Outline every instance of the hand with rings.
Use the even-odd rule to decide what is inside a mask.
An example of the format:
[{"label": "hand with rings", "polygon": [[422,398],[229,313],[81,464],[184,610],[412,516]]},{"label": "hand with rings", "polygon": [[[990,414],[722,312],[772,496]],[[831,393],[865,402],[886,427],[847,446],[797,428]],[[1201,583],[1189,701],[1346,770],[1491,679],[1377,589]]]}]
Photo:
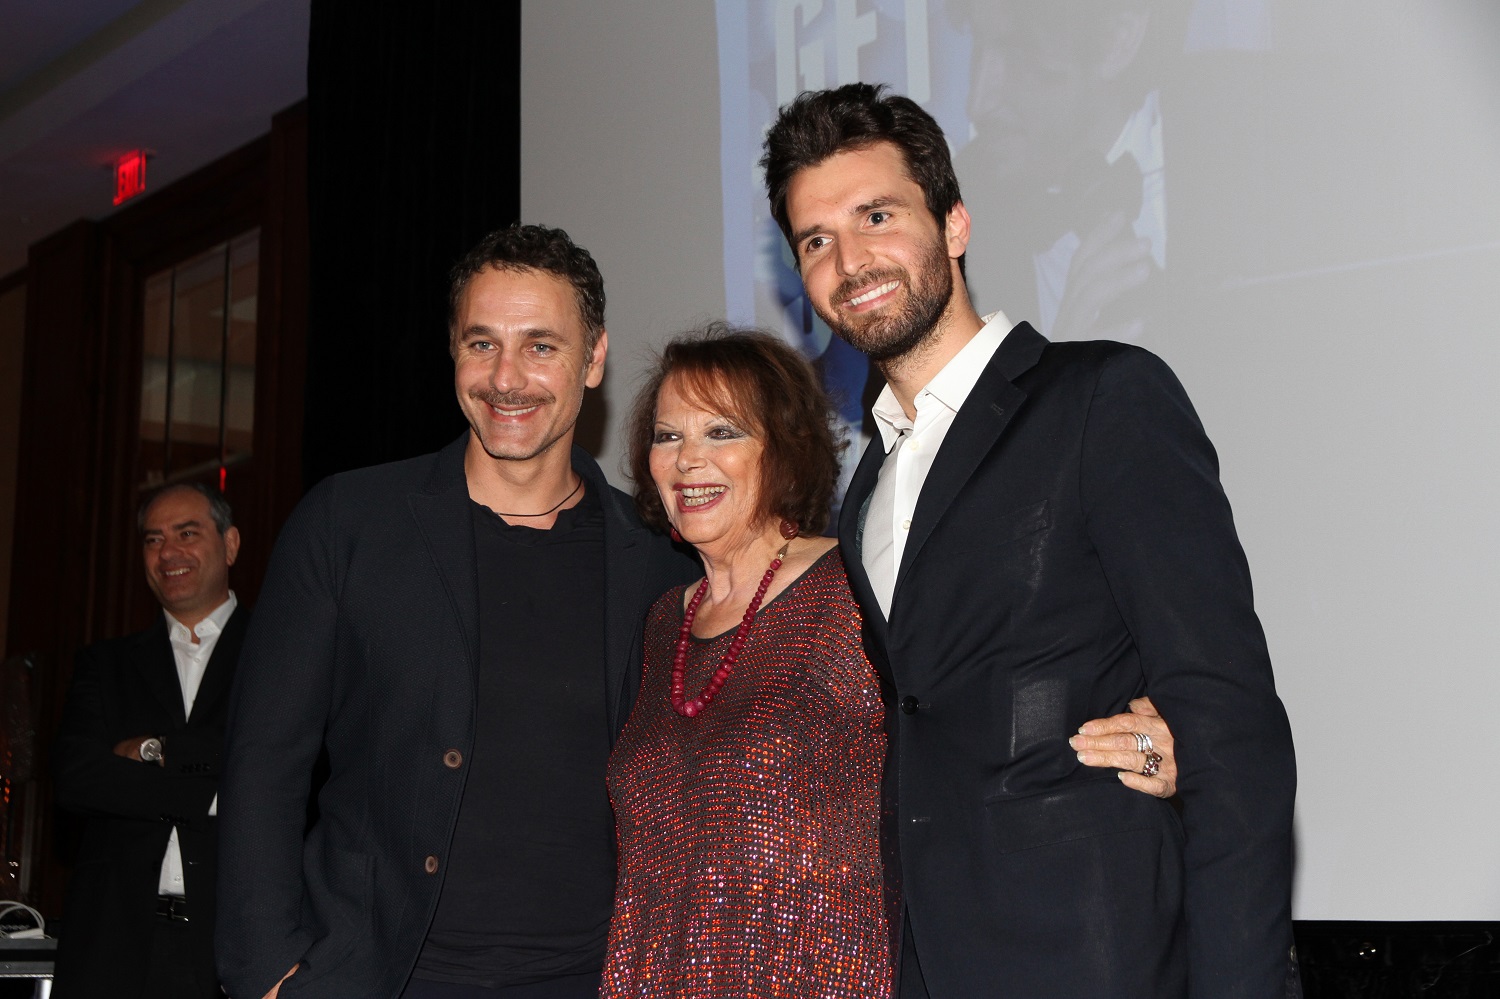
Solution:
[{"label": "hand with rings", "polygon": [[1118,770],[1121,781],[1131,788],[1163,798],[1171,797],[1176,791],[1177,770],[1172,733],[1165,720],[1160,717],[1147,696],[1130,701],[1130,712],[1086,722],[1068,742],[1084,765]]},{"label": "hand with rings", "polygon": [[1163,757],[1154,751],[1152,740],[1149,734],[1141,732],[1131,732],[1136,742],[1136,750],[1143,755],[1144,762],[1140,772],[1143,776],[1152,777],[1158,776]]}]

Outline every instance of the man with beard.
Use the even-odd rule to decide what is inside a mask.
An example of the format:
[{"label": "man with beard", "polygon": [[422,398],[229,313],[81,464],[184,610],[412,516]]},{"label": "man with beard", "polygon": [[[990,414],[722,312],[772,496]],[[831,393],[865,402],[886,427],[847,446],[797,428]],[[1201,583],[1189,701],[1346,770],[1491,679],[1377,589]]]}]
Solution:
[{"label": "man with beard", "polygon": [[[692,561],[641,525],[628,496],[609,486],[595,461],[572,443],[584,390],[600,385],[606,353],[603,284],[593,259],[559,230],[520,225],[490,234],[456,266],[451,287],[450,338],[456,393],[471,429],[439,453],[331,477],[305,497],[279,538],[237,677],[221,805],[224,829],[218,954],[222,981],[234,999],[278,994],[443,999],[592,999],[598,990],[615,877],[614,837],[603,767],[639,684],[644,614],[658,593],[696,574]],[[304,835],[310,777],[322,749],[331,771],[318,797],[319,821]]]},{"label": "man with beard", "polygon": [[[872,358],[888,382],[873,410],[881,441],[867,450],[844,501],[839,530],[851,584],[865,612],[865,649],[887,684],[888,873],[899,891],[900,996],[1279,996],[1296,989],[1290,921],[1291,819],[1296,776],[1290,733],[1253,606],[1248,570],[1217,475],[1216,457],[1181,386],[1162,362],[1141,349],[1102,341],[1055,344],[998,313],[982,319],[970,302],[961,267],[971,228],[941,129],[917,104],[864,83],[803,95],[783,108],[766,139],[764,161],[771,209],[793,249],[810,301],[833,330]],[[1147,690],[1176,733],[1180,808],[1129,791],[1081,766],[1070,719],[1111,714]]]}]

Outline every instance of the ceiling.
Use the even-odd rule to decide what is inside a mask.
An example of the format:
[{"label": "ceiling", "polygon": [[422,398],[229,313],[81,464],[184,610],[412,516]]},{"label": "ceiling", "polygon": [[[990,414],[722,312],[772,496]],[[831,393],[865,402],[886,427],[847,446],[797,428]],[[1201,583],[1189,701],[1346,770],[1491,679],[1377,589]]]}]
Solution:
[{"label": "ceiling", "polygon": [[101,219],[114,212],[112,164],[124,151],[148,149],[147,195],[269,131],[272,115],[305,97],[310,0],[6,0],[0,7],[0,277],[25,266],[28,246],[80,218]]}]

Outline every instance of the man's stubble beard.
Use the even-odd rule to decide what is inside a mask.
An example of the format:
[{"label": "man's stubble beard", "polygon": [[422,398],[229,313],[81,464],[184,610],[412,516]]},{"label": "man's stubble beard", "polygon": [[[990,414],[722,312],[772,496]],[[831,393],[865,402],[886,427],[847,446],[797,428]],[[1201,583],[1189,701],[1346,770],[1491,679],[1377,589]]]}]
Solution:
[{"label": "man's stubble beard", "polygon": [[523,462],[535,459],[546,453],[558,444],[572,427],[562,428],[561,432],[533,448],[523,451],[504,448],[487,440],[484,434],[471,427],[471,432],[489,458],[499,461],[508,461]]},{"label": "man's stubble beard", "polygon": [[[577,413],[572,421],[565,426],[554,428],[557,432],[526,451],[499,446],[506,438],[497,434],[493,443],[479,425],[470,420],[472,434],[489,457],[501,461],[529,461],[552,449],[576,425]],[[474,390],[469,393],[470,398],[485,405],[506,409],[521,409],[533,405],[550,406],[556,403],[556,397],[550,393],[527,395],[511,395],[485,390]]]},{"label": "man's stubble beard", "polygon": [[[815,310],[833,332],[878,365],[892,365],[922,349],[933,337],[953,295],[953,276],[944,241],[936,239],[918,261],[920,284],[911,274],[900,269],[870,272],[842,283],[826,304],[813,303]],[[862,292],[892,279],[900,280],[907,291],[906,299],[895,312],[872,317],[864,324],[849,322],[832,304],[846,301]]]}]

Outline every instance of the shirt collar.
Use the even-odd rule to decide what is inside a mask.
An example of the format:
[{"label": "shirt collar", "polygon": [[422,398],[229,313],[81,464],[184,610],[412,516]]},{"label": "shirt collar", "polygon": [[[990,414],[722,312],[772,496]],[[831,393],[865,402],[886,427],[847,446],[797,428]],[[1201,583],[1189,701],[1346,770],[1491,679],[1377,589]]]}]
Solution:
[{"label": "shirt collar", "polygon": [[[983,318],[984,326],[917,394],[915,401],[919,411],[923,408],[925,399],[930,398],[956,413],[962,406],[1012,325],[1003,312],[997,310]],[[913,429],[913,421],[907,417],[888,383],[882,390],[871,410],[881,435],[883,450],[888,453],[902,434]]]},{"label": "shirt collar", "polygon": [[199,641],[220,635],[224,626],[237,607],[237,597],[231,589],[227,599],[205,617],[194,629],[190,629],[163,609],[169,632],[169,637],[173,642],[193,644],[195,631]]},{"label": "shirt collar", "polygon": [[1142,104],[1128,119],[1114,145],[1106,156],[1106,162],[1112,165],[1122,156],[1128,153],[1135,159],[1142,174],[1163,169],[1164,160],[1162,137],[1162,123],[1158,91],[1150,91]]}]

